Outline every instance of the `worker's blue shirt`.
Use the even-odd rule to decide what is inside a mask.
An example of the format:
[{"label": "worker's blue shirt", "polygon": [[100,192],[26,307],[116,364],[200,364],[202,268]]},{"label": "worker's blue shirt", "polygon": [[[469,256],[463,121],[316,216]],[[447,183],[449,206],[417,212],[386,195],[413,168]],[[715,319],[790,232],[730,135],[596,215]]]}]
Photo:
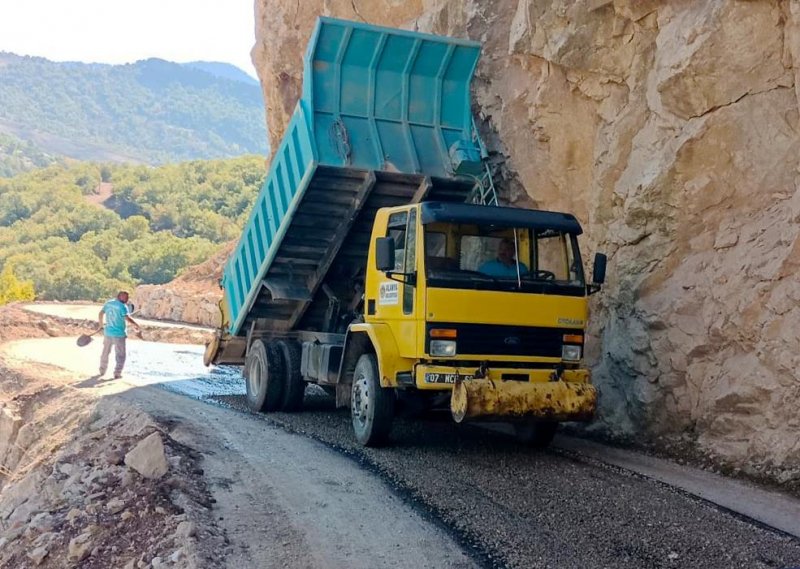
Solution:
[{"label": "worker's blue shirt", "polygon": [[102,310],[105,316],[104,332],[105,336],[112,337],[126,337],[126,317],[128,313],[127,305],[118,299],[113,299],[104,304]]},{"label": "worker's blue shirt", "polygon": [[[504,278],[517,277],[517,268],[514,264],[510,265],[506,265],[495,259],[484,263],[479,267],[478,271],[489,276],[500,278]],[[519,267],[519,274],[524,275],[528,273],[528,267],[523,263],[518,263]]]}]

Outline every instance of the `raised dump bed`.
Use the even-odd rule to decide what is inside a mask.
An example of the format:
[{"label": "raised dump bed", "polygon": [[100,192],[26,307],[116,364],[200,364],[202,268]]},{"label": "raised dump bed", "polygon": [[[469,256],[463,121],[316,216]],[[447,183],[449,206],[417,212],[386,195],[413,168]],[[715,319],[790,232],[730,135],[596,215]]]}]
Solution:
[{"label": "raised dump bed", "polygon": [[206,351],[206,362],[243,365],[248,407],[255,412],[297,411],[302,407],[307,383],[315,383],[336,397],[336,406],[349,406],[355,438],[363,445],[376,446],[387,443],[398,397],[416,409],[450,409],[454,421],[512,421],[519,437],[539,447],[550,444],[559,421],[591,420],[598,395],[582,362],[589,295],[599,290],[605,276],[605,257],[597,255],[591,284],[586,282],[578,242],[581,226],[571,214],[496,207],[496,198],[470,114],[469,86],[480,52],[476,43],[328,19],[319,20],[306,55],[303,92],[236,251],[225,268],[225,321]]},{"label": "raised dump bed", "polygon": [[[465,201],[482,174],[481,147],[471,118],[469,86],[479,55],[479,44],[465,40],[434,36],[320,17],[311,39],[305,59],[303,91],[236,249],[226,265],[223,278],[227,332],[232,338],[245,336],[257,322],[259,329],[283,332],[297,329],[336,333],[340,320],[346,329],[347,311],[353,311],[360,300],[369,241],[375,213],[380,208],[424,200]],[[217,362],[241,363],[245,345],[234,341],[226,356],[218,353]],[[331,318],[331,311],[341,311],[340,318]]]}]

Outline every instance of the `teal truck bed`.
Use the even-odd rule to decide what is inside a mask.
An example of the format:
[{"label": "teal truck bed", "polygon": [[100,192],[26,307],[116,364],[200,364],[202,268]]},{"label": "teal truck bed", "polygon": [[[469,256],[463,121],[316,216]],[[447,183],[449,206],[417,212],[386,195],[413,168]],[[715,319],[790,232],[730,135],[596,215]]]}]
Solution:
[{"label": "teal truck bed", "polygon": [[303,91],[280,145],[275,152],[267,176],[239,242],[224,269],[223,286],[229,336],[245,336],[256,321],[262,329],[285,332],[297,329],[330,332],[331,311],[351,311],[360,298],[359,281],[365,265],[371,229],[376,209],[423,200],[463,201],[479,189],[486,173],[481,160],[482,147],[475,130],[470,109],[470,83],[479,55],[479,44],[465,40],[421,34],[320,17],[305,55]]}]

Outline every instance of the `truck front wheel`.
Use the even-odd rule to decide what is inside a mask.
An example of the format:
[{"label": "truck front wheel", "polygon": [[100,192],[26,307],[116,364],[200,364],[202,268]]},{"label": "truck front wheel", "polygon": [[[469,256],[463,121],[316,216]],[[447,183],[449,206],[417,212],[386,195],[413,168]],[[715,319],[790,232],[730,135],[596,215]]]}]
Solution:
[{"label": "truck front wheel", "polygon": [[273,347],[268,348],[259,338],[253,342],[249,349],[245,364],[246,370],[246,390],[248,407],[254,411],[261,412],[276,411],[282,403],[282,358]]},{"label": "truck front wheel", "polygon": [[363,354],[359,359],[356,365],[353,377],[351,400],[351,415],[354,432],[359,443],[365,446],[380,446],[386,442],[390,431],[394,414],[394,408],[395,396],[393,390],[381,387],[375,354]]}]

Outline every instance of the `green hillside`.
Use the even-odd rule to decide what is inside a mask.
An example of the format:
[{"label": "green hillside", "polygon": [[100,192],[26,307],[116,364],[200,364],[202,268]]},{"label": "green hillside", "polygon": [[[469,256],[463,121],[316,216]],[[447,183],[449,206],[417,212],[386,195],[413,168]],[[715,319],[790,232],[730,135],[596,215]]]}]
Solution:
[{"label": "green hillside", "polygon": [[236,159],[186,162],[158,167],[89,163],[57,164],[0,181],[0,272],[11,266],[14,275],[24,281],[32,281],[37,298],[61,300],[99,300],[121,288],[131,288],[140,283],[158,284],[170,281],[185,267],[205,260],[224,243],[238,236],[264,177],[264,159],[258,156],[244,156]]},{"label": "green hillside", "polygon": [[12,135],[0,132],[0,177],[8,177],[37,168],[49,165],[57,161],[57,158],[44,152],[34,144],[28,141],[24,141]]},{"label": "green hillside", "polygon": [[[263,99],[259,85],[209,72],[196,65],[192,66],[151,59],[125,65],[58,63],[39,58],[0,53],[0,133],[32,144],[30,160],[36,162],[35,153],[56,157],[63,156],[81,160],[131,162],[158,164],[190,159],[233,157],[249,153],[266,155],[267,150]],[[0,174],[25,170],[25,164],[13,164],[0,150]]]}]

